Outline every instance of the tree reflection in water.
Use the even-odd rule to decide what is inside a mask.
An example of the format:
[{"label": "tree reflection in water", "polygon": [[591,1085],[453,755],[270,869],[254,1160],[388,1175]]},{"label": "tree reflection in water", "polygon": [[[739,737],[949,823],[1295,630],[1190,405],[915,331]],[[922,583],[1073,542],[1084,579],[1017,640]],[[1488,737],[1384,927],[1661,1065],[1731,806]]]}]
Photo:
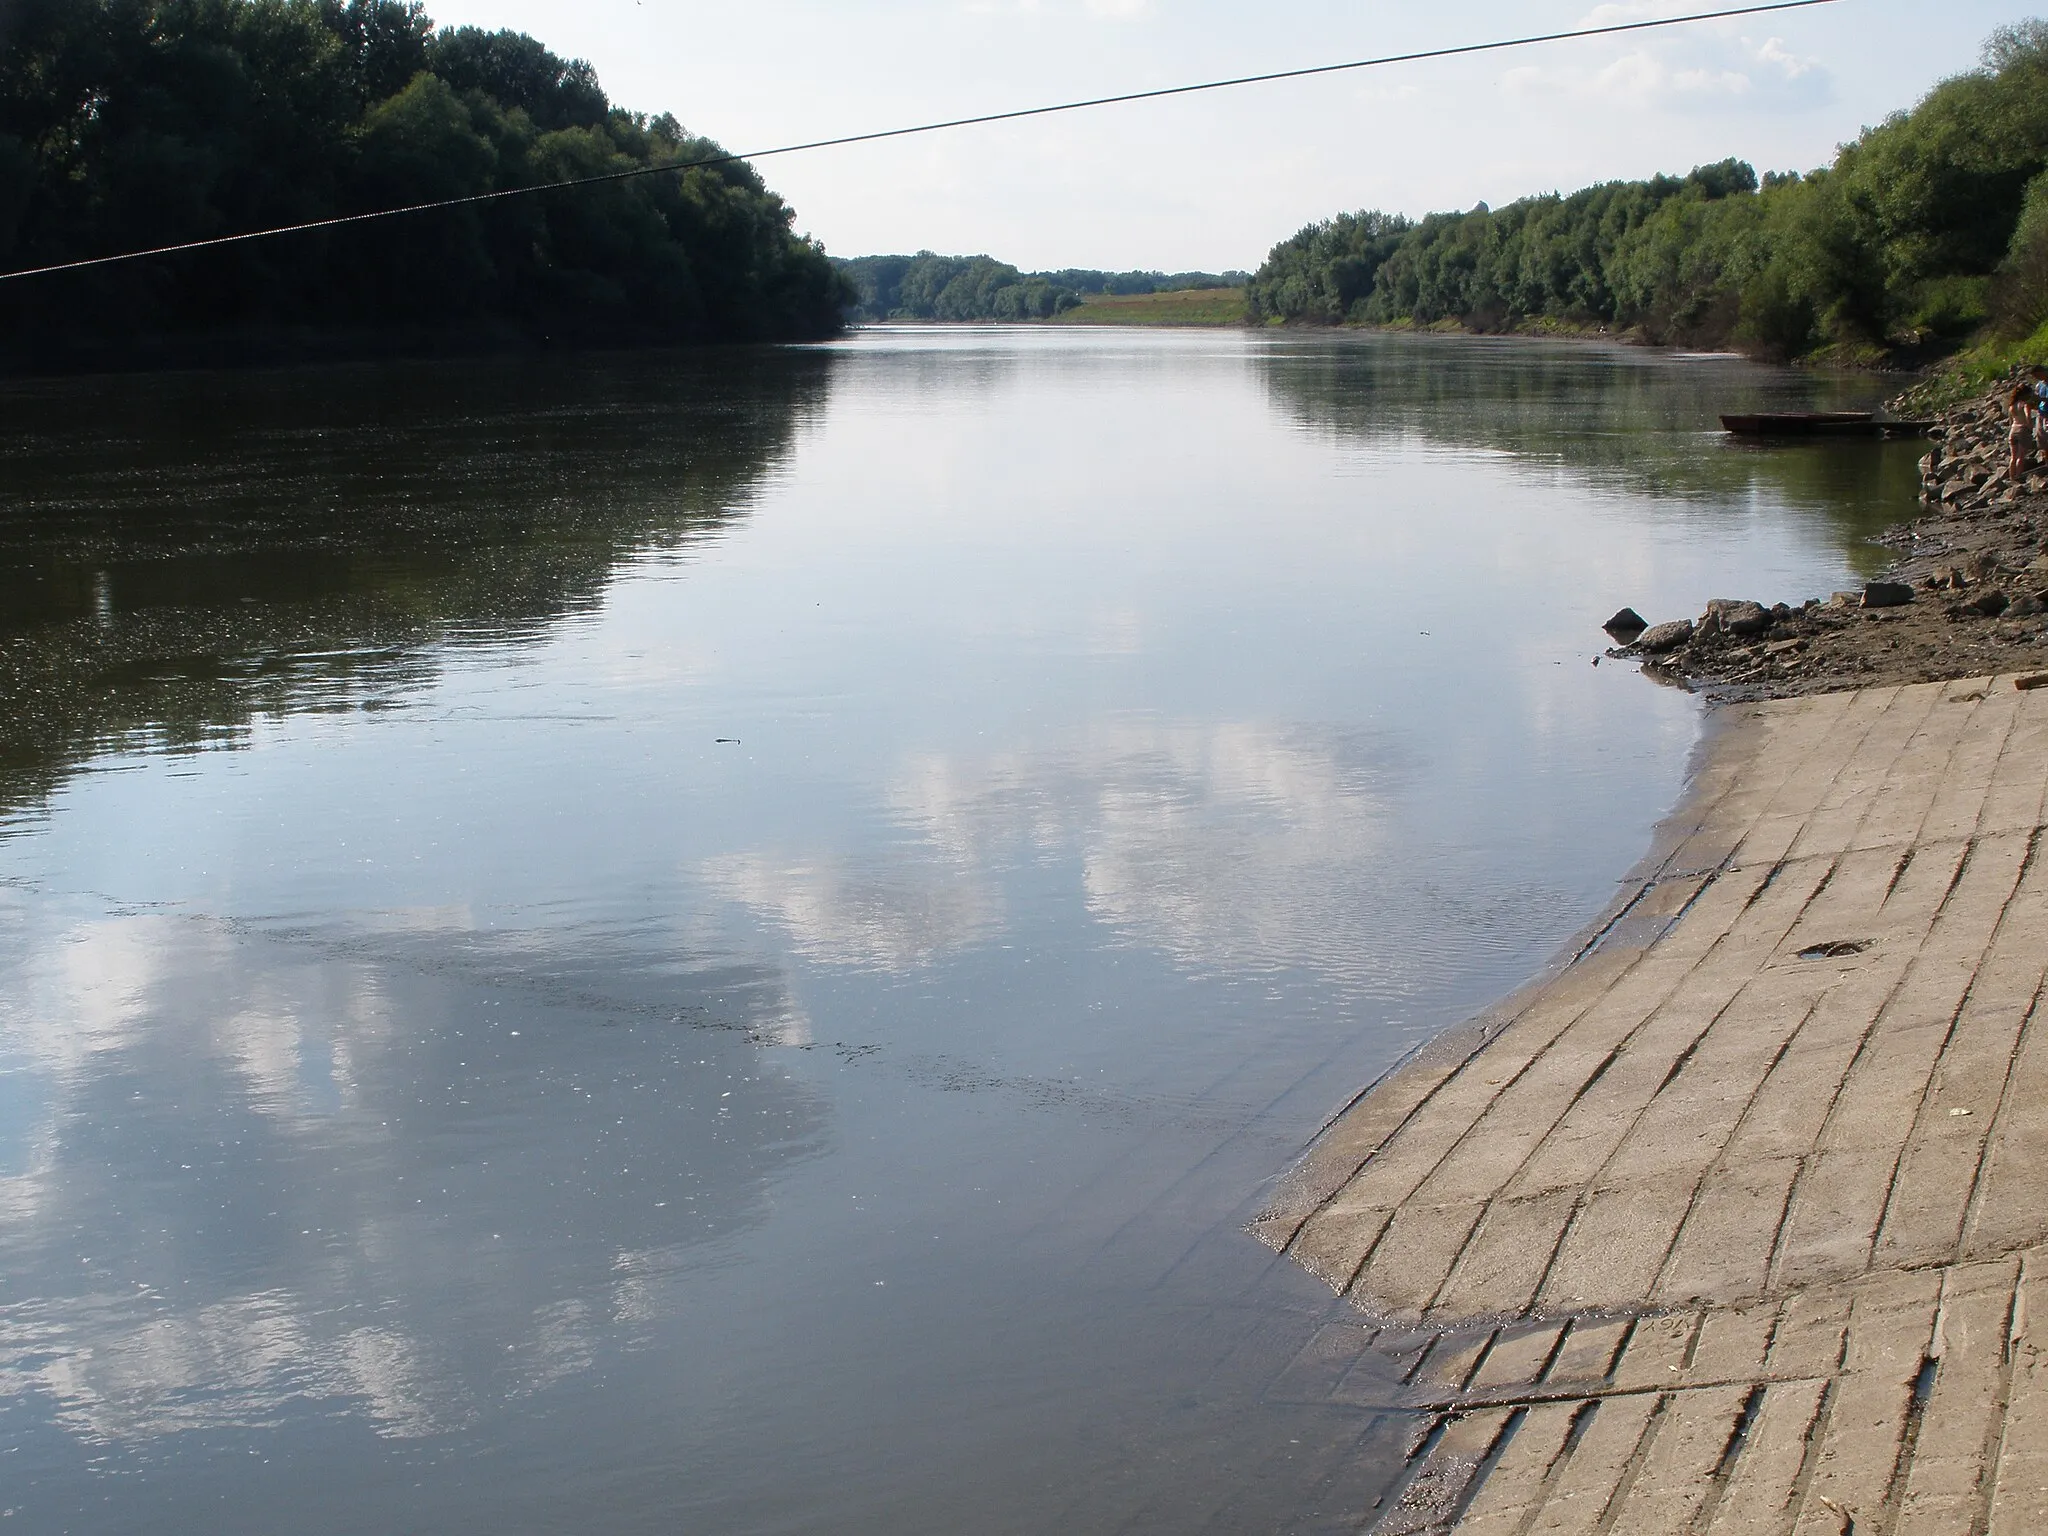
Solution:
[{"label": "tree reflection in water", "polygon": [[1893,558],[1871,542],[1916,501],[1921,443],[1830,439],[1759,446],[1728,438],[1717,425],[1721,412],[1877,408],[1907,382],[1900,375],[1799,373],[1724,357],[1698,357],[1597,343],[1365,333],[1335,346],[1327,335],[1302,343],[1279,342],[1260,353],[1266,389],[1275,406],[1309,427],[1368,441],[1413,437],[1459,451],[1490,448],[1536,471],[1564,471],[1601,494],[1653,499],[1667,515],[1725,519],[1747,515],[1760,501],[1820,524],[1856,569],[1874,573]]},{"label": "tree reflection in water", "polygon": [[200,746],[238,738],[257,718],[301,711],[372,709],[431,680],[436,646],[522,643],[597,602],[620,561],[711,537],[740,516],[824,402],[833,356],[816,350],[737,350],[494,364],[460,363],[61,380],[3,387],[0,409],[0,809],[39,798],[84,758],[135,733],[139,744]]}]

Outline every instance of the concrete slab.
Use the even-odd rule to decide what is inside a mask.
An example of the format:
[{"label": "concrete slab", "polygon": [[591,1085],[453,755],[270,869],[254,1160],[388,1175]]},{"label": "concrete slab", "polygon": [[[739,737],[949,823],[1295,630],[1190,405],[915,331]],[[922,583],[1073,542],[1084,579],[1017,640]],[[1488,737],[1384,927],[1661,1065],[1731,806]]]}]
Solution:
[{"label": "concrete slab", "polygon": [[[1394,1382],[1439,1427],[1417,1445],[1412,1530],[1688,1533],[2000,1532],[2048,1529],[2048,1182],[2048,858],[2048,695],[2003,678],[1865,690],[1726,709],[1690,795],[1611,911],[1538,983],[1390,1074],[1338,1119],[1253,1229],[1379,1317],[1409,1322],[1364,1352],[1426,1349],[1419,1368],[1361,1359],[1344,1381]],[[1289,1370],[1318,1389],[1364,1333],[1333,1335]]]}]

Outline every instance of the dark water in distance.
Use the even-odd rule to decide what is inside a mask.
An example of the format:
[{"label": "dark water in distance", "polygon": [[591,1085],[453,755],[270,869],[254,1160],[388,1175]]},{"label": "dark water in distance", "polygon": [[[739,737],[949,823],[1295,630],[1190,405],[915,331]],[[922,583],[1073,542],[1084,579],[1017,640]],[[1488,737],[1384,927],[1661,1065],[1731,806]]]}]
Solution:
[{"label": "dark water in distance", "polygon": [[886,329],[824,349],[82,380],[0,387],[0,1504],[8,1531],[983,1532],[1322,1530],[1355,1525],[1397,1461],[1403,1422],[1289,1399],[1283,1368],[1341,1305],[1239,1230],[1323,1119],[1404,1051],[1522,981],[1599,908],[1678,792],[1698,721],[1693,700],[1591,659],[1608,612],[1693,613],[1710,595],[1819,596],[1882,561],[1863,539],[1911,509],[1911,445],[1734,449],[1712,430],[1717,409],[1870,400],[1880,385],[1598,347],[1342,336]]}]

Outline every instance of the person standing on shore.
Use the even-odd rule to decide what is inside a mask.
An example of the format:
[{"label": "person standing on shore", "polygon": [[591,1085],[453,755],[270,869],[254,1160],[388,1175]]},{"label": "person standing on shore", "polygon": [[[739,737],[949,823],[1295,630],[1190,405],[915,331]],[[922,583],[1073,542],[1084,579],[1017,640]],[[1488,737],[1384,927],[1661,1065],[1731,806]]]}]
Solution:
[{"label": "person standing on shore", "polygon": [[2004,406],[2008,424],[2008,477],[2010,485],[2017,492],[2021,487],[2031,448],[2037,438],[2042,417],[2040,406],[2041,400],[2034,385],[2022,383],[2013,385],[2005,395]]}]

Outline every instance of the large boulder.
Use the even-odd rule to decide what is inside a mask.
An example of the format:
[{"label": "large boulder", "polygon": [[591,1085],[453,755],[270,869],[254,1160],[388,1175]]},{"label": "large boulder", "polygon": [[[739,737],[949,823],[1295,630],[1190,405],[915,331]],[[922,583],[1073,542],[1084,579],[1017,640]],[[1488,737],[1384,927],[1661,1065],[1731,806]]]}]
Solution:
[{"label": "large boulder", "polygon": [[1718,627],[1734,635],[1748,637],[1757,635],[1768,629],[1772,621],[1771,611],[1758,603],[1746,600],[1714,599],[1708,603],[1707,614],[1718,620]]},{"label": "large boulder", "polygon": [[2010,605],[2010,599],[2004,591],[1997,587],[1985,587],[1959,605],[1963,611],[1987,618],[1995,618],[2004,614]]},{"label": "large boulder", "polygon": [[1622,644],[1627,644],[1633,641],[1648,628],[1647,622],[1631,607],[1623,607],[1602,626],[1605,632]]},{"label": "large boulder", "polygon": [[1914,598],[1914,590],[1910,584],[1896,582],[1874,581],[1866,584],[1861,599],[1861,607],[1868,609],[1896,607],[1911,603]]},{"label": "large boulder", "polygon": [[1657,655],[1674,651],[1690,641],[1694,632],[1694,624],[1689,618],[1659,624],[1646,630],[1637,642],[1638,649],[1646,654]]}]

